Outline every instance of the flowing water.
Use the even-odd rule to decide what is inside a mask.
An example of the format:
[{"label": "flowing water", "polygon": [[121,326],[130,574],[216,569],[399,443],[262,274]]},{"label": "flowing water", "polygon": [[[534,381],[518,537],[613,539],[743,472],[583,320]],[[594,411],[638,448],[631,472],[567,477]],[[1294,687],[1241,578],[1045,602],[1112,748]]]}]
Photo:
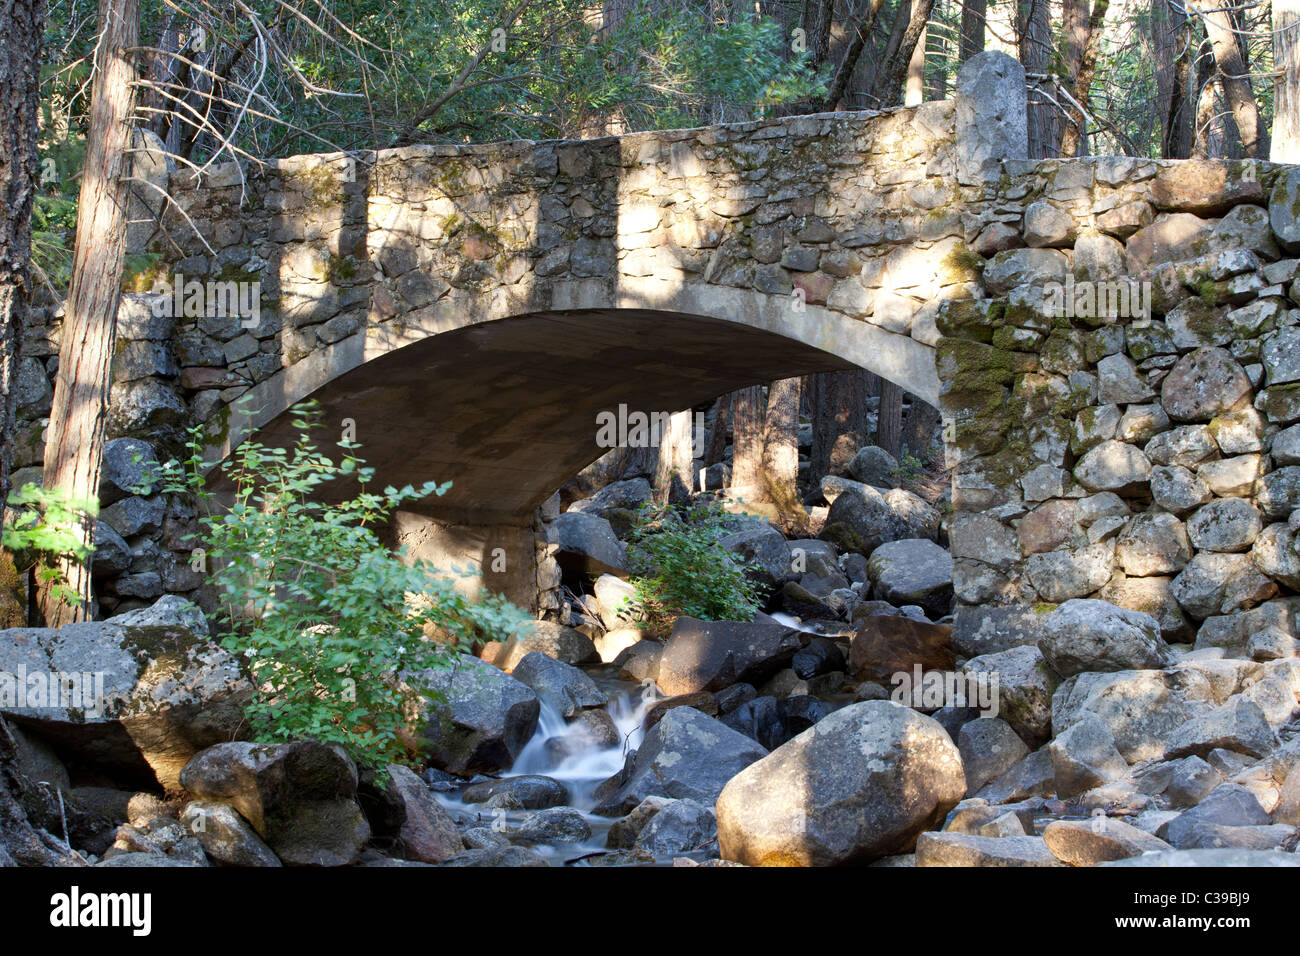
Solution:
[{"label": "flowing water", "polygon": [[[592,836],[581,844],[537,845],[531,848],[556,863],[604,852],[607,833],[613,820],[593,815],[596,787],[623,768],[627,755],[639,747],[644,736],[644,722],[648,709],[663,696],[651,680],[640,684],[619,680],[595,670],[588,673],[610,700],[606,708],[618,731],[620,742],[612,746],[600,746],[582,724],[568,724],[558,709],[542,700],[537,729],[510,769],[499,774],[501,779],[534,774],[543,775],[564,784],[569,793],[568,805],[580,811],[591,827]],[[534,810],[495,810],[462,801],[463,787],[434,794],[456,818],[473,817],[479,826],[500,830],[519,823]]]}]

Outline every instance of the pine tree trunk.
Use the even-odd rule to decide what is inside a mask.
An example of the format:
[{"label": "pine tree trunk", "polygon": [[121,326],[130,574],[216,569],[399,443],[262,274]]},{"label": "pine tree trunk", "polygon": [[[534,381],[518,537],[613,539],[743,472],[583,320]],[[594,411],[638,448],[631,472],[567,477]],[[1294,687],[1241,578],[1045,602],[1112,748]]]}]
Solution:
[{"label": "pine tree trunk", "polygon": [[984,50],[985,40],[987,0],[967,0],[962,6],[959,58],[961,63]]},{"label": "pine tree trunk", "polygon": [[902,388],[887,379],[882,379],[879,406],[876,444],[897,459],[901,455],[902,439]]},{"label": "pine tree trunk", "polygon": [[[1050,8],[1048,0],[1020,0],[1017,25],[1019,38],[1019,58],[1027,73],[1044,74],[1048,72],[1052,55],[1052,39],[1050,25]],[[1029,158],[1055,157],[1059,143],[1057,107],[1036,88],[1035,81],[1030,81],[1027,116]]]},{"label": "pine tree trunk", "polygon": [[[58,370],[44,456],[43,486],[61,491],[75,500],[93,499],[97,493],[109,397],[111,361],[125,251],[132,108],[135,76],[134,55],[125,51],[138,46],[139,0],[100,0],[100,42],[97,49],[85,162],[80,193],[71,285],[64,322]],[[63,561],[61,570],[68,586],[81,600],[77,605],[57,601],[49,591],[42,598],[42,612],[49,627],[87,619],[92,605],[89,565]],[[93,522],[86,521],[81,531],[87,544],[93,545]]]},{"label": "pine tree trunk", "polygon": [[703,463],[707,467],[722,462],[724,457],[727,435],[730,425],[731,397],[730,393],[720,397],[715,404],[713,424],[710,430],[708,442]]},{"label": "pine tree trunk", "polygon": [[917,106],[924,102],[924,77],[926,46],[928,31],[923,27],[908,64],[904,95],[904,106]]},{"label": "pine tree trunk", "polygon": [[0,45],[0,154],[0,199],[4,206],[0,218],[0,526],[10,492],[18,377],[23,336],[30,308],[31,217],[38,183],[38,128],[40,64],[45,18],[45,0],[3,0],[0,4],[0,23],[4,23],[5,36]]},{"label": "pine tree trunk", "polygon": [[823,373],[809,376],[811,414],[813,431],[808,480],[811,489],[819,489],[822,478],[828,474],[842,472],[858,449],[867,443],[866,399],[869,391],[868,372],[861,370]]},{"label": "pine tree trunk", "polygon": [[802,508],[797,489],[799,457],[798,452],[798,413],[800,401],[801,378],[793,377],[774,382],[770,387],[766,411],[762,474],[765,499],[775,505],[784,525],[791,529],[802,528],[806,521],[806,513]]},{"label": "pine tree trunk", "polygon": [[913,394],[902,430],[902,444],[915,456],[923,462],[928,461],[928,456],[933,440],[934,433],[940,421],[940,412]]},{"label": "pine tree trunk", "polygon": [[1223,94],[1228,103],[1245,155],[1252,158],[1263,158],[1267,153],[1260,131],[1258,108],[1253,95],[1233,22],[1229,14],[1217,0],[1195,0],[1187,6],[1201,13],[1218,71]]},{"label": "pine tree trunk", "polygon": [[1300,163],[1300,0],[1272,0],[1272,11],[1274,38],[1274,69],[1281,74],[1275,80],[1274,119],[1269,159],[1275,162]]},{"label": "pine tree trunk", "polygon": [[687,410],[671,414],[667,434],[660,437],[654,484],[657,499],[661,502],[668,500],[673,486],[674,478],[679,479],[687,491],[694,491],[693,468],[693,410]]},{"label": "pine tree trunk", "polygon": [[740,499],[763,500],[762,462],[764,439],[764,401],[762,386],[752,386],[734,392],[732,396],[732,423],[733,441],[732,486],[734,495]]}]

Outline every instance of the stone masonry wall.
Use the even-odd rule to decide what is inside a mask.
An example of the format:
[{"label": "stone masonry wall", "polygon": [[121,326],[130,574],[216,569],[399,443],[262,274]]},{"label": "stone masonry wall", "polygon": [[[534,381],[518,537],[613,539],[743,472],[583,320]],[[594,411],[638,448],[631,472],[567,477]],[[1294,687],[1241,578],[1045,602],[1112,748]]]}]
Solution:
[{"label": "stone masonry wall", "polygon": [[1034,633],[1032,610],[1090,595],[1158,617],[1166,639],[1251,653],[1248,644],[1273,623],[1292,628],[1300,610],[1300,510],[1300,271],[1299,170],[1252,162],[1170,162],[1101,158],[1074,162],[1008,162],[996,190],[1009,214],[972,245],[984,257],[981,298],[946,303],[939,313],[938,359],[954,474],[950,537],[959,610],[955,637],[969,654],[1001,649]]}]

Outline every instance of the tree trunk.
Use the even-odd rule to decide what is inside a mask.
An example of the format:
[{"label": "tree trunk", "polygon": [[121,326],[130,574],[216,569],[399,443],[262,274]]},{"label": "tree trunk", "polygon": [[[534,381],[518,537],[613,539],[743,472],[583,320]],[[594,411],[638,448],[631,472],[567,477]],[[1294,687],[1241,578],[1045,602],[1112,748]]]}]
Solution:
[{"label": "tree trunk", "polygon": [[709,432],[708,442],[703,462],[704,468],[723,461],[730,423],[731,395],[729,393],[720,397],[715,404],[713,424]]},{"label": "tree trunk", "polygon": [[770,386],[764,427],[763,473],[764,498],[775,505],[785,527],[791,530],[802,529],[808,518],[799,499],[797,488],[799,456],[798,451],[798,411],[800,402],[801,378],[794,377],[776,381]]},{"label": "tree trunk", "polygon": [[984,50],[986,21],[987,0],[966,0],[962,7],[959,59],[963,64],[971,57]]},{"label": "tree trunk", "polygon": [[1161,125],[1161,158],[1187,158],[1191,156],[1194,135],[1193,124],[1196,95],[1194,59],[1192,52],[1195,48],[1192,25],[1181,8],[1175,9],[1168,0],[1152,0],[1151,12],[1152,38],[1155,60],[1157,87],[1157,109]]},{"label": "tree trunk", "polygon": [[688,491],[694,491],[693,464],[693,411],[688,409],[671,414],[667,434],[660,436],[654,484],[659,502],[669,500],[674,478],[679,479]]},{"label": "tree trunk", "polygon": [[933,440],[934,432],[940,421],[940,412],[936,409],[913,394],[902,428],[902,445],[923,462],[928,462],[929,453]]},{"label": "tree trunk", "polygon": [[[1046,74],[1049,69],[1052,53],[1052,40],[1050,26],[1050,6],[1048,0],[1020,0],[1017,24],[1019,43],[1019,58],[1027,73]],[[1046,87],[1039,88],[1040,81],[1030,80],[1027,115],[1029,158],[1055,157],[1059,143],[1058,122],[1057,106],[1045,97]]]},{"label": "tree trunk", "polygon": [[902,388],[887,379],[882,379],[878,415],[876,444],[896,459],[901,455],[902,441]]},{"label": "tree trunk", "polygon": [[0,526],[10,492],[18,377],[22,342],[30,306],[31,218],[38,180],[38,130],[40,63],[45,20],[45,0],[3,0],[0,4],[0,21],[5,24],[6,37],[0,45],[0,122],[0,200],[4,201],[0,222]]},{"label": "tree trunk", "polygon": [[1228,102],[1246,157],[1264,158],[1266,151],[1260,135],[1258,109],[1253,95],[1232,19],[1218,0],[1194,0],[1187,6],[1200,12],[1210,43],[1224,96]]},{"label": "tree trunk", "polygon": [[928,31],[923,28],[908,64],[905,83],[904,100],[904,106],[917,106],[924,102],[924,76],[926,45]]},{"label": "tree trunk", "polygon": [[762,500],[763,484],[762,478],[764,434],[764,400],[762,386],[752,386],[734,392],[732,396],[732,425],[733,441],[732,486],[735,496],[743,499]]},{"label": "tree trunk", "polygon": [[866,400],[868,393],[867,371],[851,371],[823,373],[809,376],[811,414],[813,433],[808,480],[810,489],[818,489],[824,475],[842,472],[858,449],[867,443]]},{"label": "tree trunk", "polygon": [[884,5],[884,0],[870,0],[869,8],[864,14],[845,53],[844,57],[830,85],[828,95],[819,108],[823,111],[838,109],[841,101],[845,95],[862,53]]},{"label": "tree trunk", "polygon": [[[900,33],[897,22],[873,85],[873,93],[883,106],[897,105],[913,54],[928,23],[934,0],[914,0],[906,16],[906,26]],[[904,20],[904,11],[900,7],[899,22]]]},{"label": "tree trunk", "polygon": [[[139,0],[101,0],[99,15],[101,37],[97,51],[73,259],[71,285],[66,306],[58,370],[44,456],[43,486],[63,492],[78,501],[95,498],[98,487],[110,384],[110,370],[125,251],[132,107],[135,77],[134,55],[125,51],[138,46]],[[49,627],[87,619],[92,603],[89,565],[63,561],[61,571],[69,587],[82,601],[77,606],[55,600],[48,590],[42,599],[42,611]],[[85,521],[81,530],[87,544],[93,546],[93,522]]]},{"label": "tree trunk", "polygon": [[1274,68],[1280,75],[1275,79],[1274,118],[1269,159],[1277,163],[1300,163],[1300,0],[1272,0]]},{"label": "tree trunk", "polygon": [[[1085,108],[1089,106],[1091,86],[1095,73],[1101,35],[1110,0],[1095,0],[1090,15],[1087,0],[1068,0],[1064,8],[1066,12],[1064,28],[1066,39],[1065,59],[1066,75],[1073,78],[1070,93]],[[1070,157],[1078,155],[1081,142],[1085,145],[1086,118],[1071,107],[1070,114],[1075,123],[1064,123],[1059,151],[1061,156]]]}]

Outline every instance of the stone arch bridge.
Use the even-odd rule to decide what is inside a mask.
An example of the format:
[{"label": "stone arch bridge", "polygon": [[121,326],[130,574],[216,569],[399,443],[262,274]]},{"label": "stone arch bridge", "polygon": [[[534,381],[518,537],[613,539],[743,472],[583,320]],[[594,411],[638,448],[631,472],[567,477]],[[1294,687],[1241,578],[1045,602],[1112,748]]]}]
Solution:
[{"label": "stone arch bridge", "polygon": [[[1300,334],[1296,330],[1297,170],[1252,162],[1160,162],[1123,157],[1025,161],[1024,72],[1002,54],[981,54],[962,71],[955,100],[881,112],[847,112],[571,142],[524,142],[297,157],[252,167],[230,164],[197,173],[152,170],[175,203],[136,215],[138,240],[157,260],[140,281],[256,282],[257,315],[169,315],[149,293],[124,297],[110,433],[151,440],[188,421],[208,422],[214,461],[255,431],[271,441],[288,436],[290,406],[314,397],[332,420],[349,419],[383,483],[453,480],[451,493],[399,523],[399,538],[419,550],[477,561],[504,546],[514,574],[490,584],[529,604],[534,599],[534,509],[597,455],[596,415],[617,407],[678,411],[747,384],[861,365],[942,408],[954,478],[951,536],[957,593],[970,629],[985,627],[991,608],[1101,593],[1184,620],[1224,614],[1231,575],[1259,601],[1300,587],[1284,525],[1300,481],[1277,479],[1296,463],[1271,451],[1273,436],[1300,419]],[[1192,509],[1157,492],[1152,471],[1201,468],[1213,460],[1241,480],[1203,479],[1209,499],[1244,497],[1278,547],[1221,575],[1218,601],[1175,602],[1170,582],[1195,555],[1221,553],[1193,541],[1186,555],[1145,565],[1123,545],[1135,517],[1154,511],[1181,525]],[[159,503],[155,521],[121,520],[132,559],[109,570],[108,603],[125,607],[150,596],[130,581],[151,573],[138,542],[154,540],[156,590],[195,587],[166,555],[189,516]],[[1152,283],[1146,315],[1100,315],[1055,306],[1066,283]],[[1236,414],[1251,437],[1218,442],[1191,466],[1157,438]],[[38,426],[44,395],[37,373],[57,338],[56,316],[30,336],[25,417]],[[1212,379],[1219,401],[1196,391]]]}]

